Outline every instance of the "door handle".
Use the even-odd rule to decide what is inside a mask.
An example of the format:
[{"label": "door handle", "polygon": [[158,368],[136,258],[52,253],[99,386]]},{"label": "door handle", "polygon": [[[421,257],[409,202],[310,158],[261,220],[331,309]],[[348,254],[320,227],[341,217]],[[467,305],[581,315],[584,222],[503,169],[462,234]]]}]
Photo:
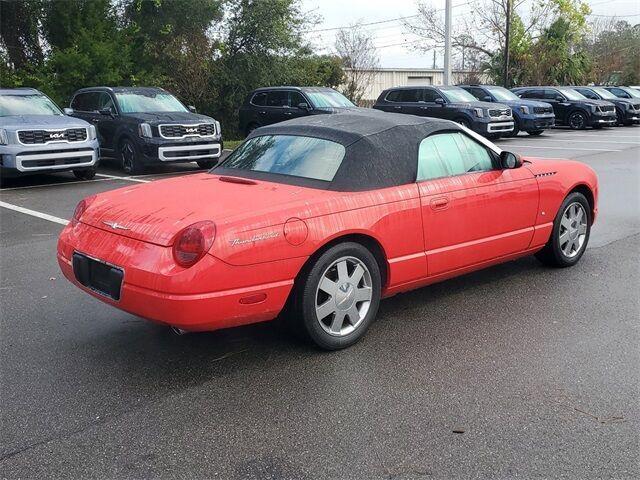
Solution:
[{"label": "door handle", "polygon": [[443,210],[447,208],[449,203],[449,199],[446,197],[439,197],[435,198],[430,201],[430,205],[433,210]]},{"label": "door handle", "polygon": [[394,106],[394,109],[399,110],[403,109],[402,108],[402,106]]},{"label": "door handle", "polygon": [[284,115],[288,115],[288,116],[292,115],[292,112],[284,112]]},{"label": "door handle", "polygon": [[259,114],[262,115],[266,115],[266,111],[260,111]]}]

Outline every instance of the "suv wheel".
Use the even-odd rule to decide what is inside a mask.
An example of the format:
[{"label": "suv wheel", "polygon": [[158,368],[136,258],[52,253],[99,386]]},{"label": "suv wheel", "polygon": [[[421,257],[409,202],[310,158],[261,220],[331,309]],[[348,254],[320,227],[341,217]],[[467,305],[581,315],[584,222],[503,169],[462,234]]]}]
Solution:
[{"label": "suv wheel", "polygon": [[96,169],[94,168],[90,168],[92,169],[77,170],[73,170],[73,173],[76,178],[80,180],[90,180],[94,178],[96,174]]},{"label": "suv wheel", "polygon": [[471,129],[470,121],[465,118],[459,118],[455,120],[455,122],[469,129]]},{"label": "suv wheel", "polygon": [[575,111],[569,115],[568,124],[570,128],[576,130],[580,130],[585,129],[587,124],[587,120],[586,116],[583,112]]},{"label": "suv wheel", "polygon": [[125,138],[121,140],[118,151],[119,151],[121,166],[125,172],[131,175],[138,174],[144,170],[139,158],[140,156],[138,148],[134,142],[130,139],[125,137]]},{"label": "suv wheel", "polygon": [[333,350],[345,348],[355,343],[362,337],[377,314],[381,293],[380,269],[374,255],[359,243],[347,242],[335,246],[324,252],[310,268],[296,291],[296,316],[302,323],[303,331],[315,344],[324,349]]},{"label": "suv wheel", "polygon": [[531,131],[528,131],[527,133],[532,136],[537,136],[541,135],[544,131],[545,130],[535,130]]}]

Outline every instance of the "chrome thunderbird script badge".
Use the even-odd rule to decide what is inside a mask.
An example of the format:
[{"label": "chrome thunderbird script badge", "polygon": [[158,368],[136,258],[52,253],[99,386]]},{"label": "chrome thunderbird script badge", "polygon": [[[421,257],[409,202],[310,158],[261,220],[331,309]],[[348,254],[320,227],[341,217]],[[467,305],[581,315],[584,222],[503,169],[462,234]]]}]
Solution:
[{"label": "chrome thunderbird script badge", "polygon": [[271,232],[269,233],[257,234],[249,238],[245,239],[235,238],[230,241],[231,246],[243,245],[260,241],[262,241],[278,237],[279,236],[279,232]]},{"label": "chrome thunderbird script badge", "polygon": [[123,225],[118,224],[117,222],[113,222],[103,221],[102,223],[112,228],[113,229],[127,230],[131,230],[131,228],[129,228]]}]

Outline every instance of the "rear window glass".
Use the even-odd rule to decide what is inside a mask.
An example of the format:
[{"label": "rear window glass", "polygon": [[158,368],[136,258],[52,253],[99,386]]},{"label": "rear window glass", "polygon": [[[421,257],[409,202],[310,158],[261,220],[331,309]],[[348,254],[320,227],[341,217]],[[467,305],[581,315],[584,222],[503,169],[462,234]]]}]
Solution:
[{"label": "rear window glass", "polygon": [[239,170],[271,173],[325,181],[332,181],[345,156],[345,148],[340,144],[327,140],[303,136],[281,135],[265,135],[252,138],[246,141],[235,150],[219,167],[226,169],[235,169]]}]

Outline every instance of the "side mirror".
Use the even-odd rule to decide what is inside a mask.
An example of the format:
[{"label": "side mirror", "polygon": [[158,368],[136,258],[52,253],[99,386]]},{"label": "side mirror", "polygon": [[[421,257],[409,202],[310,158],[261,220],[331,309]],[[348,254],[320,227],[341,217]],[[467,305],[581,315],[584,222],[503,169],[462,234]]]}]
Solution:
[{"label": "side mirror", "polygon": [[100,109],[99,112],[101,115],[108,116],[113,116],[113,113],[111,109],[109,108],[103,108],[105,109]]},{"label": "side mirror", "polygon": [[195,106],[191,105],[189,105],[188,108],[191,113],[197,113],[197,110]]},{"label": "side mirror", "polygon": [[444,99],[440,98],[436,98],[435,101],[435,103],[440,105],[444,105],[445,103]]},{"label": "side mirror", "polygon": [[522,166],[522,160],[520,156],[514,153],[506,151],[502,151],[500,155],[500,161],[502,169],[513,169],[518,168]]},{"label": "side mirror", "polygon": [[308,103],[304,102],[297,104],[297,107],[302,110],[308,111],[311,109]]},{"label": "side mirror", "polygon": [[483,99],[483,101],[488,102],[492,102],[492,98],[489,96],[485,96]]},{"label": "side mirror", "polygon": [[74,112],[75,111],[71,108],[64,108],[63,110],[65,115],[72,115]]},{"label": "side mirror", "polygon": [[557,96],[556,96],[555,100],[559,102],[563,102],[565,101],[564,97],[563,97],[559,95]]}]

